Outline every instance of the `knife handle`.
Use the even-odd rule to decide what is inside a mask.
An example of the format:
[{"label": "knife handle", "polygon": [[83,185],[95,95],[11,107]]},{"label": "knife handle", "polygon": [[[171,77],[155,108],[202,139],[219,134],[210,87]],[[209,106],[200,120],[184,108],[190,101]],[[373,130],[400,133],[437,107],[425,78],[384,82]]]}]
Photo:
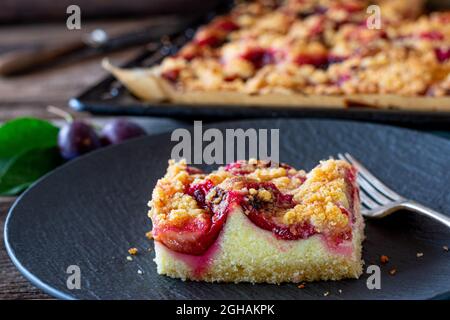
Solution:
[{"label": "knife handle", "polygon": [[16,49],[0,55],[0,75],[6,76],[20,73],[47,63],[49,63],[56,59],[69,54],[86,47],[86,43],[81,40],[60,44],[54,45],[31,46],[24,48]]}]

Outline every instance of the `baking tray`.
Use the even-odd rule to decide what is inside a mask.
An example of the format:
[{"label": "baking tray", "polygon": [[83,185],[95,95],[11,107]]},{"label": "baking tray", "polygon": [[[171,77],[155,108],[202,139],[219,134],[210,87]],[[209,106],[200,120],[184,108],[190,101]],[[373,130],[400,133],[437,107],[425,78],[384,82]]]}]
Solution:
[{"label": "baking tray", "polygon": [[[289,117],[332,118],[383,123],[423,129],[443,129],[450,130],[450,112],[391,110],[373,108],[365,106],[350,106],[344,109],[298,107],[300,108],[285,108],[277,106],[264,108],[248,106],[198,105],[183,105],[166,102],[143,102],[134,96],[118,81],[112,76],[106,76],[105,78],[85,90],[77,96],[69,100],[69,106],[78,111],[86,111],[96,114],[168,117],[186,120],[224,120],[248,118]],[[126,63],[121,67],[149,67],[158,63],[167,56],[175,53],[188,41],[192,38],[197,28],[212,19],[215,15],[223,13],[230,9],[231,1],[227,1],[215,10],[202,17],[193,20],[192,26],[185,30],[181,30],[172,37],[167,37],[159,43],[147,47],[137,57]]]}]

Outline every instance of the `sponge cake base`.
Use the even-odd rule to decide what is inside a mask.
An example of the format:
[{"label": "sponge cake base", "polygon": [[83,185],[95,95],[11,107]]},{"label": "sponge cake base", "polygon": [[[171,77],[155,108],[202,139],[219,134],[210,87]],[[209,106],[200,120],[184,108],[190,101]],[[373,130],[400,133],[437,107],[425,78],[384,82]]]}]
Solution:
[{"label": "sponge cake base", "polygon": [[195,256],[172,251],[159,242],[155,241],[157,273],[171,277],[192,280],[214,282],[246,282],[257,283],[261,282],[270,283],[295,282],[322,280],[338,280],[346,278],[358,278],[362,272],[362,263],[361,256],[363,236],[363,218],[357,213],[353,227],[352,240],[348,240],[338,245],[332,245],[321,235],[317,234],[306,239],[294,240],[282,240],[275,237],[273,233],[260,228],[253,224],[245,215],[239,207],[229,214],[224,226],[215,243],[202,256]]}]

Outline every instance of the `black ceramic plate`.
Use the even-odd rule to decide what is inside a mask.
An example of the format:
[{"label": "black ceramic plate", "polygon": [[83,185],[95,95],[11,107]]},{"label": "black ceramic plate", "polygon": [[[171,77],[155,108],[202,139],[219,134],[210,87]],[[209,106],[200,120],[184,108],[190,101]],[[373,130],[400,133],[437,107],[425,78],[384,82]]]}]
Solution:
[{"label": "black ceramic plate", "polygon": [[[310,283],[303,290],[292,284],[275,285],[261,284],[217,284],[186,282],[157,275],[152,252],[147,251],[153,244],[143,236],[151,227],[146,215],[146,204],[157,179],[164,174],[172,146],[169,134],[140,138],[125,144],[98,151],[58,169],[30,188],[15,204],[8,217],[5,229],[5,241],[9,254],[20,271],[33,283],[56,297],[90,299],[104,298],[123,299],[328,299],[409,299],[448,298],[450,289],[450,255],[442,249],[444,245],[450,245],[450,232],[442,225],[408,212],[400,212],[382,220],[367,222],[364,258],[366,265],[379,264],[379,255],[389,255],[389,263],[381,266],[381,290],[368,290],[366,286],[367,273],[358,280]],[[312,120],[266,120],[226,123],[218,124],[217,128],[280,128],[280,159],[295,166],[310,169],[320,160],[344,151],[350,152],[364,163],[384,181],[400,193],[446,214],[450,214],[450,142],[428,135],[385,126],[348,122]],[[81,290],[68,290],[66,286],[68,265],[78,265],[81,269]],[[141,253],[131,262],[126,260],[129,247],[138,247]],[[394,276],[388,274],[393,267],[398,271]],[[420,259],[416,255],[417,251],[425,254]],[[323,293],[328,291],[330,295],[324,298]]]}]

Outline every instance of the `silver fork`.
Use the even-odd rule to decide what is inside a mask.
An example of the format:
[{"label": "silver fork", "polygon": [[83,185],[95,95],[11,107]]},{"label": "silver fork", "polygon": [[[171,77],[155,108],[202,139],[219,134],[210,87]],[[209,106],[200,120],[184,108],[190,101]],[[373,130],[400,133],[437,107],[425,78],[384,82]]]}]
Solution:
[{"label": "silver fork", "polygon": [[412,211],[434,219],[444,224],[450,228],[450,218],[423,205],[412,200],[407,199],[401,196],[389,188],[377,178],[357,160],[347,152],[343,154],[339,153],[338,156],[341,160],[345,160],[356,168],[358,172],[357,181],[360,187],[360,195],[362,207],[361,212],[363,216],[370,218],[382,218],[400,209],[404,209]]}]

